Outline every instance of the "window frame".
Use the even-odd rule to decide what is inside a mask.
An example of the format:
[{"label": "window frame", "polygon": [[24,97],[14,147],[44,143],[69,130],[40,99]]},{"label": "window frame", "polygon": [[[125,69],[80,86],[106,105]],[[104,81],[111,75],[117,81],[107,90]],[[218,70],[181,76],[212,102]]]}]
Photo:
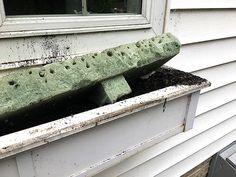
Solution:
[{"label": "window frame", "polygon": [[[148,19],[148,24],[146,25],[139,24],[135,25],[109,26],[85,28],[59,29],[45,30],[32,30],[26,31],[0,32],[0,51],[1,55],[0,62],[0,76],[19,68],[24,67],[28,67],[40,65],[58,61],[66,57],[70,57],[82,55],[91,52],[98,52],[110,47],[114,47],[120,45],[155,36],[161,34],[166,30],[165,25],[169,15],[169,6],[168,0],[146,0],[146,4],[145,9],[148,9],[148,13],[146,10],[146,19]],[[0,20],[5,26],[5,15],[1,15],[5,12],[0,10]],[[0,9],[3,8],[2,0],[0,0]],[[1,28],[1,22],[0,24],[0,30]]]},{"label": "window frame", "polygon": [[58,34],[64,34],[83,33],[105,31],[130,30],[133,29],[146,29],[152,27],[151,22],[151,15],[152,3],[156,0],[142,0],[142,10],[141,14],[133,15],[110,15],[88,16],[73,16],[69,15],[57,16],[30,16],[8,17],[5,14],[3,0],[0,0],[0,38],[22,37],[29,36],[49,35]]}]

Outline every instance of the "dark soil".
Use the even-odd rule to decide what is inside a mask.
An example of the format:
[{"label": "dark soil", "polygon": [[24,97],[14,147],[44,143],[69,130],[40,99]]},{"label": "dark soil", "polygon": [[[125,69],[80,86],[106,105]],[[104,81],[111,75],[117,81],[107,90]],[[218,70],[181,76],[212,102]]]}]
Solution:
[{"label": "dark soil", "polygon": [[160,89],[170,86],[183,85],[193,85],[200,84],[207,81],[207,80],[189,73],[186,73],[182,71],[170,68],[162,67],[163,68],[159,68],[156,72],[151,75],[150,75],[148,79],[143,79],[139,78],[129,81],[129,84],[132,89],[132,93],[127,97],[131,97],[146,93]]},{"label": "dark soil", "polygon": [[[52,102],[46,103],[32,109],[23,111],[13,115],[5,117],[0,119],[0,136],[14,132],[45,123],[65,117],[89,110],[97,107],[94,103],[87,99],[88,96],[93,89],[91,88],[86,91],[82,93],[75,93],[62,99]],[[133,92],[129,95],[122,98],[121,100],[156,90],[161,89],[165,87],[177,85],[190,85],[201,84],[202,82],[206,82],[206,80],[188,73],[177,70],[166,68],[160,68],[153,74],[147,79],[135,79],[128,81],[131,88]]]}]

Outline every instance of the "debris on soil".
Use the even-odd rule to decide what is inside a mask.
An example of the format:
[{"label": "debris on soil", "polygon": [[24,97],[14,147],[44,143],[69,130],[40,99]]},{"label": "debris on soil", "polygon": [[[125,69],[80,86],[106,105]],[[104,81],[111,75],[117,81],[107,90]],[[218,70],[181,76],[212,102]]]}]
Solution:
[{"label": "debris on soil", "polygon": [[[6,117],[0,119],[0,136],[21,130],[35,126],[52,121],[65,117],[73,115],[89,110],[96,108],[97,106],[88,99],[87,98],[93,90],[91,88],[83,92],[83,94],[79,93],[75,93],[71,95],[56,101],[46,103],[29,110],[25,110],[16,114]],[[129,84],[132,90],[132,93],[120,99],[121,100],[139,95],[160,89],[170,86],[181,85],[193,85],[200,84],[207,81],[206,80],[188,73],[170,68],[165,67],[161,67],[156,71],[151,74],[147,79],[138,78],[133,80],[128,81]]]},{"label": "debris on soil", "polygon": [[153,73],[146,79],[139,78],[132,80],[128,82],[132,90],[132,93],[127,97],[131,97],[146,93],[160,89],[170,86],[183,85],[193,85],[200,84],[204,82],[207,82],[207,80],[197,76],[178,70],[171,68],[165,67],[161,67]]}]

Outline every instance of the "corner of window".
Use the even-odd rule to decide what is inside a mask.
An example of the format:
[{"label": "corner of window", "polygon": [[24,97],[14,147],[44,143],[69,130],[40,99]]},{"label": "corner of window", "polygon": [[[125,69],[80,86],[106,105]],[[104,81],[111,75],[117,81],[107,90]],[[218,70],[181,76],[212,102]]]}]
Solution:
[{"label": "corner of window", "polygon": [[60,34],[83,33],[109,31],[129,30],[140,29],[144,29],[153,28],[153,30],[156,34],[160,34],[162,30],[163,26],[162,25],[164,20],[165,8],[166,0],[142,0],[142,9],[140,14],[129,14],[129,13],[121,15],[106,14],[87,16],[73,16],[67,15],[63,16],[54,16],[56,15],[48,16],[15,16],[9,17],[5,15],[3,0],[0,0],[0,38],[21,37],[29,36],[50,35]]}]

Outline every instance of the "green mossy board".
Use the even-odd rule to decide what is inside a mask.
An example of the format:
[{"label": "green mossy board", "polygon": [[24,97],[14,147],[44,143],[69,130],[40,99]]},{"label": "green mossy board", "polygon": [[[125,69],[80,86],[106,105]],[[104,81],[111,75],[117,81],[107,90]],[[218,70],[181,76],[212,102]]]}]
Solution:
[{"label": "green mossy board", "polygon": [[91,100],[100,106],[102,105],[116,102],[119,98],[132,92],[131,88],[130,87],[124,77],[125,76],[119,75],[121,76],[116,76],[113,78],[108,79],[100,83],[92,96]]},{"label": "green mossy board", "polygon": [[0,118],[11,113],[15,113],[21,110],[28,109],[32,106],[55,99],[61,96],[65,96],[71,92],[78,91],[84,88],[92,86],[107,79],[120,75],[127,77],[131,75],[136,76],[136,73],[145,71],[145,72],[159,67],[180,52],[180,43],[176,37],[169,33],[167,33],[159,36],[129,44],[123,45],[113,48],[107,49],[99,53],[93,53],[78,57],[70,58],[64,61],[50,64],[37,68],[25,69],[24,71],[20,71],[13,73],[1,78],[0,83]]}]

